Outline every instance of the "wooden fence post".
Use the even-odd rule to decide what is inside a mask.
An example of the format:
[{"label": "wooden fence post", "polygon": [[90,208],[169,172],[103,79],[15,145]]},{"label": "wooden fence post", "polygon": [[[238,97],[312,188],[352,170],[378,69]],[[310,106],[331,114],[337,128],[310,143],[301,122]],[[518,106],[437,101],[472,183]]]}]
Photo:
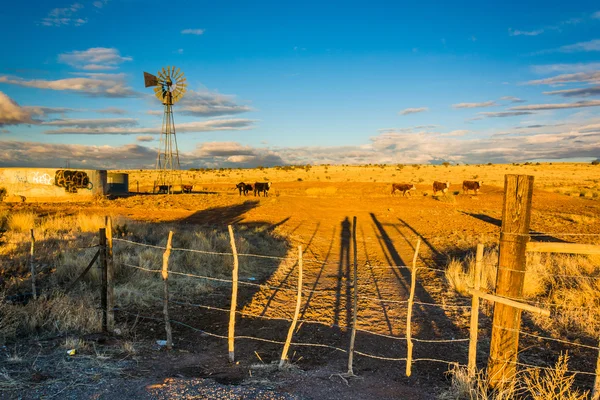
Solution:
[{"label": "wooden fence post", "polygon": [[[477,351],[478,329],[479,306],[480,302],[478,294],[476,292],[472,294],[472,301],[470,325],[470,336],[468,362],[468,373],[470,377],[474,377],[476,372],[476,359]],[[482,269],[482,264],[484,249],[484,245],[480,243],[477,247],[474,276],[474,289],[478,292],[480,288]]]},{"label": "wooden fence post", "polygon": [[357,317],[357,293],[358,289],[357,280],[357,249],[356,232],[357,218],[356,216],[353,217],[352,236],[354,269],[353,272],[353,314],[352,329],[349,349],[348,364],[348,370],[347,375],[354,376],[353,369],[353,357],[355,342],[356,333]]},{"label": "wooden fence post", "polygon": [[235,328],[235,317],[237,306],[238,277],[239,273],[239,264],[237,251],[235,241],[234,233],[231,225],[228,225],[228,228],[230,236],[230,240],[233,256],[232,285],[232,293],[230,311],[230,315],[228,335],[229,362],[233,363],[235,360],[234,346]]},{"label": "wooden fence post", "polygon": [[168,276],[168,263],[171,251],[172,246],[172,242],[173,232],[169,231],[166,249],[163,255],[162,276],[164,283],[164,292],[163,307],[163,311],[165,322],[165,328],[167,339],[166,348],[170,350],[173,345],[172,336],[172,332],[169,315],[168,305],[169,299]]},{"label": "wooden fence post", "polygon": [[113,332],[114,328],[114,270],[113,249],[112,220],[110,216],[105,216],[106,226],[107,250],[106,252],[107,264],[107,328],[109,332]]},{"label": "wooden fence post", "polygon": [[37,299],[36,278],[36,272],[34,260],[34,252],[35,242],[34,229],[30,229],[31,234],[31,238],[30,257],[29,261],[30,263],[31,278],[32,290],[33,300]]},{"label": "wooden fence post", "polygon": [[596,368],[595,372],[596,374],[593,391],[592,394],[592,400],[600,400],[600,340],[598,344],[599,345],[599,349],[597,361]]},{"label": "wooden fence post", "polygon": [[101,298],[102,320],[102,331],[107,333],[107,271],[106,248],[106,228],[99,228],[99,259],[101,271]]},{"label": "wooden fence post", "polygon": [[303,258],[302,247],[300,244],[298,247],[298,286],[297,293],[296,306],[292,322],[289,329],[280,360],[279,367],[281,369],[283,368],[287,360],[287,356],[293,335],[297,322],[299,315],[301,304],[302,289],[303,271]]},{"label": "wooden fence post", "polygon": [[411,327],[412,313],[416,283],[416,271],[417,273],[416,263],[420,246],[421,241],[422,240],[418,239],[415,249],[415,251],[412,262],[411,275],[411,280],[410,293],[408,301],[406,333],[407,345],[406,376],[411,376],[412,361],[413,345],[411,337]]},{"label": "wooden fence post", "polygon": [[[499,253],[499,259],[496,283],[496,295],[504,297],[520,299],[522,295],[526,262],[526,246],[529,239],[529,233],[534,176],[524,175],[506,175]],[[518,352],[518,333],[520,326],[522,310],[503,304],[496,303],[494,309],[493,324],[488,365],[488,374],[491,386],[495,387],[502,383],[512,380],[516,372],[516,364]]]}]

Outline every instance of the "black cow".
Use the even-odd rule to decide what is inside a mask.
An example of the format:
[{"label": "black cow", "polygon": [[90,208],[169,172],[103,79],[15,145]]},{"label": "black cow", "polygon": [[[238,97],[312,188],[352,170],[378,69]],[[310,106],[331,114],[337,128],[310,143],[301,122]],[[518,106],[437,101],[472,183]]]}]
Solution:
[{"label": "black cow", "polygon": [[237,184],[236,187],[239,191],[240,197],[242,194],[242,193],[246,196],[249,192],[253,190],[253,189],[252,185],[248,184],[243,183],[245,182],[241,182]]},{"label": "black cow", "polygon": [[392,184],[392,190],[391,194],[393,195],[395,192],[397,190],[402,192],[403,196],[406,196],[407,192],[410,196],[411,195],[410,191],[412,190],[416,190],[416,188],[414,184],[399,183],[396,183]]},{"label": "black cow", "polygon": [[474,193],[477,194],[483,183],[482,181],[470,181],[466,180],[464,181],[463,182],[463,193],[468,194],[468,190],[473,190]]},{"label": "black cow", "polygon": [[182,185],[182,192],[185,193],[192,193],[193,185]]},{"label": "black cow", "polygon": [[254,196],[257,196],[257,192],[259,197],[261,192],[263,193],[266,198],[268,196],[268,192],[271,186],[271,182],[256,182],[254,185]]},{"label": "black cow", "polygon": [[440,191],[445,194],[448,190],[450,185],[450,182],[444,182],[434,181],[433,184],[433,195],[436,195],[437,192]]}]

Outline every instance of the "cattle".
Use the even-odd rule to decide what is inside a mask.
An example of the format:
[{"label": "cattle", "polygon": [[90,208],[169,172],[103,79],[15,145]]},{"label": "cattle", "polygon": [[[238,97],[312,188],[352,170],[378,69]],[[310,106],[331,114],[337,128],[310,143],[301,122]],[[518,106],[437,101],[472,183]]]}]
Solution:
[{"label": "cattle", "polygon": [[416,190],[416,188],[414,184],[399,183],[396,183],[392,184],[392,190],[391,194],[393,195],[394,194],[396,190],[402,192],[403,196],[406,196],[407,192],[410,196],[411,195],[410,191],[412,190]]},{"label": "cattle", "polygon": [[257,196],[257,192],[259,197],[261,197],[260,196],[261,191],[266,198],[268,196],[268,192],[271,186],[271,182],[256,182],[254,185],[254,196]]},{"label": "cattle", "polygon": [[445,194],[448,190],[450,185],[450,182],[444,182],[434,181],[433,184],[433,195],[436,195],[437,192],[440,191]]},{"label": "cattle", "polygon": [[242,193],[246,196],[249,192],[253,190],[253,189],[252,185],[248,184],[243,183],[245,182],[241,182],[237,184],[236,187],[239,191],[239,194],[241,197]]},{"label": "cattle", "polygon": [[[159,185],[157,186],[158,190],[158,194],[167,194],[171,193],[172,186],[170,185]],[[155,188],[156,190],[156,187]]]},{"label": "cattle", "polygon": [[470,181],[466,180],[464,181],[463,182],[463,193],[468,194],[468,190],[473,190],[474,193],[477,194],[483,183],[482,181]]},{"label": "cattle", "polygon": [[185,193],[192,193],[193,185],[182,185],[182,192]]}]

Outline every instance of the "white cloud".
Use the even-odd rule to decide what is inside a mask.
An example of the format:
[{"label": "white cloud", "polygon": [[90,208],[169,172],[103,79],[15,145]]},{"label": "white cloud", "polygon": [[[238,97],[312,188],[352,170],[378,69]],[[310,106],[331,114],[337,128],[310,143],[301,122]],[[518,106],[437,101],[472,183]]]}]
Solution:
[{"label": "white cloud", "polygon": [[235,96],[228,95],[224,95],[208,91],[197,91],[189,90],[178,104],[177,109],[177,113],[184,115],[206,117],[215,116],[232,115],[252,111],[254,110],[250,107],[236,103]]},{"label": "white cloud", "polygon": [[[526,111],[503,111],[501,112],[483,112],[477,113],[479,117],[476,117],[476,119],[487,118],[501,118],[519,116],[533,114],[532,112]],[[515,108],[510,108],[510,110],[512,110]]]},{"label": "white cloud", "polygon": [[138,94],[125,84],[125,74],[82,74],[84,77],[71,78],[55,80],[47,80],[39,79],[27,80],[18,77],[0,76],[0,83],[10,84],[25,87],[62,91],[69,91],[81,93],[88,96],[97,97],[132,97]]},{"label": "white cloud", "polygon": [[[160,134],[162,128],[158,126],[154,127],[138,127],[134,125],[138,122],[134,119],[123,118],[121,119],[74,120],[70,123],[68,119],[53,123],[44,123],[47,125],[62,126],[62,128],[44,131],[44,133],[52,135],[69,134],[97,135],[119,135]],[[219,120],[198,121],[176,124],[176,133],[188,133],[218,131],[236,131],[252,129],[254,121],[247,119],[217,119]],[[112,124],[108,123],[104,123],[101,121],[112,121]]]},{"label": "white cloud", "polygon": [[504,96],[499,99],[505,101],[509,101],[512,103],[521,103],[526,101],[517,97],[511,96]]},{"label": "white cloud", "polygon": [[555,91],[543,92],[543,94],[550,95],[559,95],[563,97],[583,97],[596,96],[600,95],[600,86],[592,86],[594,87],[579,88]]},{"label": "white cloud", "polygon": [[573,103],[565,103],[543,104],[535,104],[520,106],[512,107],[508,109],[517,111],[522,110],[528,111],[536,110],[545,110],[564,109],[577,108],[592,107],[596,107],[600,106],[600,100],[588,100],[584,101],[580,101]]},{"label": "white cloud", "polygon": [[115,107],[106,107],[108,108],[100,109],[96,110],[97,113],[104,114],[112,114],[123,115],[128,114],[128,111],[127,110]]},{"label": "white cloud", "polygon": [[535,65],[531,67],[534,73],[541,74],[561,73],[592,72],[600,69],[600,63],[596,62],[590,62],[586,63],[570,63],[572,64],[565,63],[559,64]]},{"label": "white cloud", "polygon": [[181,31],[181,34],[201,35],[205,32],[205,29],[185,29]]},{"label": "white cloud", "polygon": [[600,51],[600,39],[597,39],[584,42],[579,42],[574,44],[562,46],[556,49],[541,51],[536,54],[541,54],[557,52],[568,53],[585,52]]},{"label": "white cloud", "polygon": [[526,83],[529,85],[558,85],[568,83],[600,83],[600,71],[591,71],[589,72],[581,72],[570,74],[564,74],[549,78],[542,79],[529,81]]},{"label": "white cloud", "polygon": [[103,8],[108,2],[110,0],[98,0],[93,2],[93,6],[99,9]]},{"label": "white cloud", "polygon": [[43,122],[42,125],[49,126],[73,127],[80,128],[112,127],[119,127],[134,126],[138,124],[138,120],[131,118],[103,118],[101,119],[62,119]]},{"label": "white cloud", "polygon": [[73,51],[69,53],[60,54],[58,57],[59,62],[67,64],[76,68],[87,70],[108,70],[115,69],[120,64],[127,61],[132,61],[132,57],[123,57],[117,49],[113,48],[96,47],[81,51]]},{"label": "white cloud", "polygon": [[429,110],[429,108],[425,107],[422,107],[418,108],[407,108],[399,112],[399,115],[407,115],[416,113],[425,112]]},{"label": "white cloud", "polygon": [[83,10],[83,5],[79,3],[74,3],[68,7],[62,8],[56,8],[52,9],[46,17],[42,19],[41,24],[45,26],[67,26],[71,25],[78,26],[85,24],[88,20],[76,16],[82,8]]},{"label": "white cloud", "polygon": [[600,11],[598,11],[592,14],[592,18],[596,19],[600,19]]},{"label": "white cloud", "polygon": [[15,101],[2,92],[0,92],[0,127],[7,125],[32,124],[36,122],[31,118],[31,114],[28,110],[23,107],[19,106]]},{"label": "white cloud", "polygon": [[536,36],[541,34],[545,32],[545,29],[540,29],[528,31],[520,30],[509,28],[508,31],[509,32],[509,36],[522,36],[520,35],[527,36]]},{"label": "white cloud", "polygon": [[151,142],[157,139],[153,136],[149,135],[142,135],[136,137],[136,141],[141,142]]},{"label": "white cloud", "polygon": [[487,102],[471,103],[461,103],[455,104],[451,107],[458,109],[465,108],[478,108],[495,106],[498,104],[494,101],[485,101]]},{"label": "white cloud", "polygon": [[32,115],[40,118],[44,118],[52,114],[59,114],[64,115],[71,112],[75,112],[82,111],[77,109],[61,107],[55,107],[33,106],[24,106],[23,108]]}]

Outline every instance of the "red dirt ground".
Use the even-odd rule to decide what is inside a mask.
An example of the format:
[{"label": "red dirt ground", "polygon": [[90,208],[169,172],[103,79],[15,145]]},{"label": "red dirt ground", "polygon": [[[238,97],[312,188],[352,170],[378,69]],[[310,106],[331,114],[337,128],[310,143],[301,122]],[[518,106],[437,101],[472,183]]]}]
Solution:
[{"label": "red dirt ground", "polygon": [[[301,319],[319,321],[323,324],[300,323],[294,337],[294,342],[324,344],[346,349],[349,341],[348,325],[351,318],[352,274],[352,219],[356,215],[359,299],[357,328],[384,335],[405,337],[407,304],[381,300],[406,301],[411,276],[407,269],[390,267],[411,265],[417,239],[421,240],[417,266],[443,269],[455,244],[479,237],[498,238],[503,192],[500,187],[485,187],[479,195],[458,195],[452,204],[417,193],[410,197],[384,195],[385,184],[300,183],[277,183],[268,197],[241,197],[227,186],[214,184],[213,194],[139,196],[76,206],[91,212],[104,212],[150,222],[174,222],[192,225],[263,224],[290,242],[289,257],[296,257],[298,244],[304,248],[304,287],[307,291],[302,302]],[[335,374],[346,372],[347,354],[328,348],[293,346],[290,353],[295,370],[260,375],[250,364],[259,363],[258,356],[267,364],[280,358],[281,345],[245,340],[236,342],[237,366],[228,366],[226,343],[185,327],[174,325],[176,351],[166,355],[148,347],[142,354],[139,369],[153,372],[135,374],[156,381],[172,376],[193,377],[215,377],[225,382],[265,382],[281,391],[315,399],[412,398],[432,398],[448,385],[444,372],[449,369],[446,363],[423,361],[414,363],[412,377],[405,377],[405,362],[379,360],[356,355],[354,370],[359,377],[346,382]],[[536,190],[533,201],[532,230],[542,232],[600,233],[600,226],[570,222],[561,216],[568,214],[600,215],[600,202]],[[291,318],[294,311],[298,264],[283,262],[265,283],[278,289],[251,290],[240,288],[242,311],[267,317]],[[447,339],[468,338],[469,309],[437,307],[416,304],[412,321],[413,338],[421,339]],[[415,301],[442,305],[462,305],[470,302],[449,291],[442,273],[424,269],[418,275]],[[174,305],[171,318],[208,332],[227,335],[227,314]],[[355,350],[382,357],[406,357],[406,342],[359,331]],[[414,357],[438,359],[466,364],[468,342],[440,343],[415,342]],[[287,333],[289,322],[254,318],[239,318],[236,334],[281,341]],[[143,320],[138,323],[140,337],[151,343],[165,335],[162,321]],[[226,291],[220,296],[192,300],[227,308],[230,301]],[[482,343],[478,360],[483,367],[486,357],[486,325],[483,321]],[[117,312],[118,321],[131,321],[136,317]],[[35,208],[53,210],[60,206],[39,204]],[[146,311],[160,319],[160,309]]]}]

